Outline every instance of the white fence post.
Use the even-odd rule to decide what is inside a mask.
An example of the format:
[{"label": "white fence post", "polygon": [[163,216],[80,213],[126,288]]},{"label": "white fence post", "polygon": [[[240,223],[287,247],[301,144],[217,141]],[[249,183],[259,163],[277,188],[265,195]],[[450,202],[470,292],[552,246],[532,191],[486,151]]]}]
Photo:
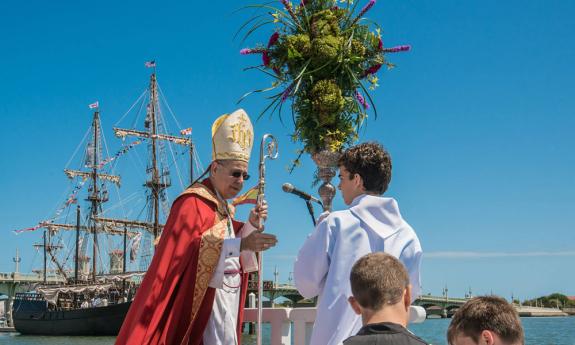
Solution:
[{"label": "white fence post", "polygon": [[316,308],[297,308],[291,310],[289,317],[290,320],[294,322],[294,345],[309,345],[310,343],[311,330],[312,330],[316,315]]},{"label": "white fence post", "polygon": [[[291,309],[287,308],[263,308],[262,313],[263,322],[271,324],[271,336],[270,345],[291,345],[291,323],[289,316]],[[244,322],[255,322],[257,319],[257,309],[253,308],[246,308],[244,311]]]}]

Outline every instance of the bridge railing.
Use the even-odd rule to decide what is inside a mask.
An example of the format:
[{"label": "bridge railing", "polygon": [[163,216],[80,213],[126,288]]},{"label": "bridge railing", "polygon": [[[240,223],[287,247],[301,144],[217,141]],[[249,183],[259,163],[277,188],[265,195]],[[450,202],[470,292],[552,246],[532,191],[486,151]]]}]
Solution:
[{"label": "bridge railing", "polygon": [[[39,282],[43,281],[43,276],[40,274],[30,273],[8,272],[10,273],[4,272],[0,272],[0,281],[7,282],[13,282],[11,281],[20,282]],[[47,275],[47,281],[52,282],[63,282],[64,278],[60,276],[56,275]]]}]

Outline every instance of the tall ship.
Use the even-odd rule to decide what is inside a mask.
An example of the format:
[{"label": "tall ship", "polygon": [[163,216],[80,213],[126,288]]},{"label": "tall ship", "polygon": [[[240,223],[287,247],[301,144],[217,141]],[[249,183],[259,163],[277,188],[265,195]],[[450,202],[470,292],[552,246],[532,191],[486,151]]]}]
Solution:
[{"label": "tall ship", "polygon": [[[12,317],[14,327],[20,334],[53,335],[117,335],[153,254],[154,246],[161,234],[170,207],[169,188],[175,178],[179,183],[178,191],[182,190],[193,180],[194,168],[201,169],[201,163],[195,152],[190,128],[182,128],[167,103],[157,82],[154,61],[145,65],[153,68],[147,88],[119,121],[117,125],[136,112],[135,118],[128,128],[113,127],[114,135],[122,140],[121,148],[110,156],[102,125],[98,103],[89,106],[94,110],[89,129],[70,161],[74,160],[77,152],[84,153],[77,160],[78,168],[63,170],[71,184],[66,197],[50,219],[40,222],[35,226],[21,231],[37,233],[42,231],[42,240],[34,245],[42,257],[42,269],[35,270],[43,282],[31,287],[29,292],[16,294],[13,304]],[[135,191],[124,197],[124,188],[130,181]],[[125,167],[124,161],[131,161],[131,165],[121,177],[117,172]],[[160,104],[169,110],[165,117]],[[169,126],[176,129],[170,133]]]}]

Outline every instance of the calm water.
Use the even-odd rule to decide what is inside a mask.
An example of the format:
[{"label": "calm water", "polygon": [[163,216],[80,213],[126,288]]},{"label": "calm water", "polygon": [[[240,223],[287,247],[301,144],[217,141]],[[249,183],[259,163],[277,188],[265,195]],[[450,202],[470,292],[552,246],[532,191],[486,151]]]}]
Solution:
[{"label": "calm water", "polygon": [[[562,317],[558,318],[522,318],[522,322],[525,330],[526,338],[526,345],[575,345],[575,317]],[[0,333],[0,344],[29,345],[113,345],[115,337],[48,337],[22,336],[12,333]],[[434,345],[446,345],[445,336],[450,319],[432,319],[426,321],[422,324],[410,326],[410,329],[416,334],[428,342]],[[255,344],[255,337],[246,335],[243,339],[243,345],[250,345]],[[265,344],[269,343],[269,329],[264,328],[265,333],[263,339]]]}]

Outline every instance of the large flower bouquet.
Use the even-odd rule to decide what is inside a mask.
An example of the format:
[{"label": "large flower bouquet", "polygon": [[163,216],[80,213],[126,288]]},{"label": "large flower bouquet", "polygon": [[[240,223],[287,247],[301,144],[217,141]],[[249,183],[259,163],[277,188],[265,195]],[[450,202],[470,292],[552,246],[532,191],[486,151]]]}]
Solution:
[{"label": "large flower bouquet", "polygon": [[367,117],[368,109],[372,108],[376,118],[377,113],[369,92],[378,86],[377,74],[382,66],[393,67],[385,58],[385,54],[409,50],[410,46],[384,47],[379,26],[363,16],[374,6],[376,0],[371,0],[358,10],[358,0],[302,0],[297,6],[286,0],[281,0],[277,7],[267,4],[247,6],[256,7],[267,11],[250,19],[240,30],[246,30],[245,39],[258,29],[268,24],[273,24],[275,29],[267,44],[240,50],[241,55],[261,54],[262,64],[248,69],[257,69],[275,78],[271,87],[247,93],[277,90],[270,98],[270,103],[261,114],[279,112],[281,118],[282,107],[287,99],[291,99],[292,115],[295,128],[292,139],[303,143],[302,152],[315,153],[326,150],[337,152],[357,140],[359,131]]}]

